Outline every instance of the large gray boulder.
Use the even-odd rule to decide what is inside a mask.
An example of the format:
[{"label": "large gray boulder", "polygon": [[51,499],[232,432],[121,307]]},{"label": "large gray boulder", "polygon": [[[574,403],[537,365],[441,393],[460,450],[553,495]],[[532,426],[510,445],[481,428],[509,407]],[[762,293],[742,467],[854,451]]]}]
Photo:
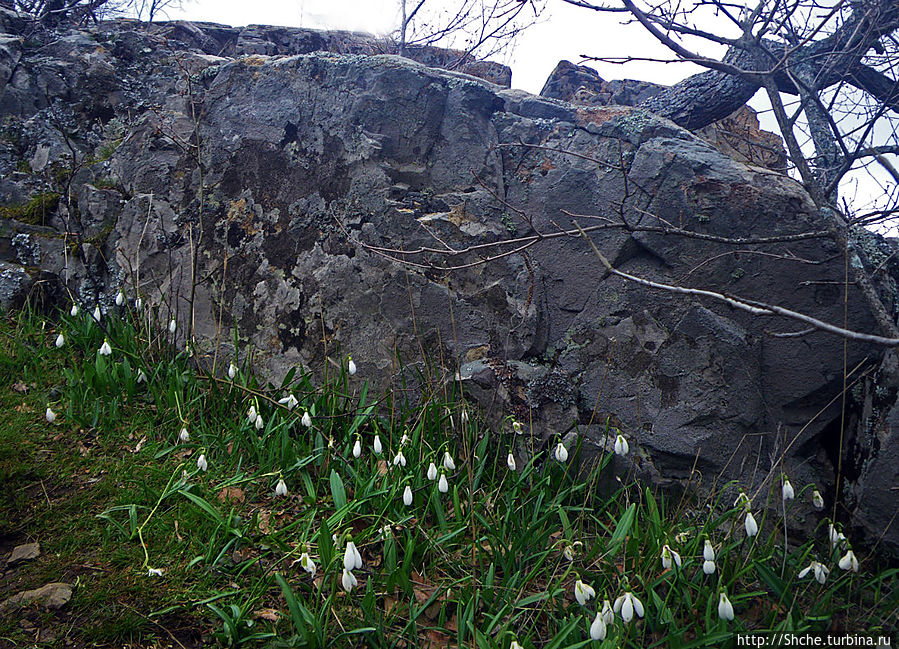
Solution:
[{"label": "large gray boulder", "polygon": [[[846,444],[839,446],[844,342],[818,331],[792,338],[773,335],[803,328],[783,319],[760,319],[717,302],[647,289],[606,274],[585,239],[560,230],[603,225],[588,236],[616,267],[653,281],[705,288],[782,305],[837,323],[844,321],[842,254],[826,236],[761,247],[637,230],[633,226],[675,226],[713,237],[769,237],[823,230],[826,225],[799,183],[772,170],[740,164],[705,141],[651,114],[624,106],[572,106],[392,56],[324,52],[268,57],[256,40],[276,41],[275,35],[242,35],[258,52],[248,56],[209,49],[224,36],[218,26],[177,24],[179,40],[136,27],[67,33],[23,53],[1,99],[8,137],[0,141],[6,195],[30,200],[66,184],[52,215],[28,226],[15,220],[28,210],[9,204],[0,237],[0,262],[42,269],[87,303],[110,301],[122,285],[186,324],[193,300],[198,348],[205,354],[234,326],[265,376],[277,380],[293,366],[317,367],[350,352],[363,376],[385,390],[399,381],[398,360],[440,380],[459,378],[499,432],[507,414],[527,423],[539,446],[582,434],[587,455],[608,447],[605,421],[625,432],[635,453],[620,469],[663,484],[738,481],[747,488],[772,483],[786,470],[797,485],[815,482],[832,499],[838,459],[844,456],[841,517],[899,550],[899,529],[886,527],[882,509],[895,501],[893,465],[896,379],[877,348],[849,342],[845,358],[855,378],[846,402]],[[847,319],[851,329],[877,331],[863,299],[850,286]],[[879,240],[866,235],[853,262],[895,265]],[[24,233],[29,246],[12,245]]]}]

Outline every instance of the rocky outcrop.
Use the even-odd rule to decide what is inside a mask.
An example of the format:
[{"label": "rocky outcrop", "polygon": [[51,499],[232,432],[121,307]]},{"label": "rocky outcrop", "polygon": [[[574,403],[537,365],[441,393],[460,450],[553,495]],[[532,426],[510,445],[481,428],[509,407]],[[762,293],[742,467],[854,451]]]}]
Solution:
[{"label": "rocky outcrop", "polygon": [[[351,352],[360,372],[383,390],[400,378],[395,359],[414,366],[425,351],[432,363],[423,374],[457,376],[498,427],[506,414],[528,423],[539,445],[582,434],[587,455],[608,444],[606,422],[623,429],[634,450],[624,469],[663,484],[735,479],[749,488],[788,472],[796,485],[814,482],[833,498],[835,467],[842,452],[864,445],[866,460],[843,483],[844,517],[872,535],[884,533],[879,508],[890,491],[874,474],[897,453],[891,426],[895,396],[880,349],[850,342],[846,357],[857,376],[886,378],[855,383],[846,408],[853,426],[839,449],[844,341],[816,331],[795,338],[771,335],[799,329],[789,321],[756,318],[716,302],[653,291],[606,274],[584,238],[564,231],[579,223],[614,266],[655,281],[707,288],[783,305],[841,323],[844,261],[830,238],[816,237],[765,246],[728,244],[715,238],[786,236],[825,228],[803,187],[785,175],[735,161],[706,141],[637,107],[577,105],[534,96],[393,56],[319,52],[291,56],[249,55],[210,46],[223,42],[219,26],[114,24],[18,42],[19,59],[1,97],[0,175],[5,217],[0,232],[1,270],[40,273],[49,300],[70,294],[88,305],[109,306],[120,287],[186,326],[193,296],[198,350],[210,354],[221,329],[240,332],[240,355],[253,348],[259,370],[275,380],[296,365],[320,369],[328,358]],[[854,330],[875,331],[874,318],[851,286],[847,322]],[[884,545],[899,549],[899,529],[887,528]],[[702,238],[661,233],[671,225],[698,233]],[[194,34],[163,39],[155,29]],[[885,254],[882,269],[894,273],[895,259]]]},{"label": "rocky outcrop", "polygon": [[[644,81],[628,79],[604,81],[594,69],[587,66],[579,66],[563,60],[556,67],[548,78],[540,95],[577,104],[592,106],[620,105],[625,106],[639,106],[659,93],[665,86]],[[786,154],[781,138],[775,134],[761,129],[755,112],[747,106],[743,106],[731,115],[695,132],[728,156],[741,162],[780,171],[786,170]]]}]

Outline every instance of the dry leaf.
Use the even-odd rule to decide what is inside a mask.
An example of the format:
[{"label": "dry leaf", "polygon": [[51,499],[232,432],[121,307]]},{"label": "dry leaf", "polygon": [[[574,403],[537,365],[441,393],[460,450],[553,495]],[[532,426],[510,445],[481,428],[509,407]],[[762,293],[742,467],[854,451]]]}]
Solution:
[{"label": "dry leaf", "polygon": [[450,637],[446,634],[434,629],[428,629],[422,634],[421,638],[423,641],[420,645],[426,649],[442,649],[450,646]]},{"label": "dry leaf", "polygon": [[379,475],[385,475],[389,473],[389,468],[388,463],[384,460],[377,460],[377,468]]},{"label": "dry leaf", "polygon": [[148,437],[144,436],[138,441],[132,452],[133,453],[138,453],[142,448],[146,442]]},{"label": "dry leaf", "polygon": [[245,499],[245,495],[243,490],[237,487],[225,487],[217,494],[220,501],[234,503],[243,503]]},{"label": "dry leaf", "polygon": [[272,533],[272,528],[270,522],[271,512],[264,510],[258,512],[258,525],[260,532],[267,535]]},{"label": "dry leaf", "polygon": [[258,619],[263,619],[272,622],[277,622],[281,615],[279,611],[275,609],[268,608],[264,608],[253,612],[254,617]]},{"label": "dry leaf", "polygon": [[29,390],[29,386],[28,386],[20,380],[12,385],[12,389],[17,392],[25,393]]}]

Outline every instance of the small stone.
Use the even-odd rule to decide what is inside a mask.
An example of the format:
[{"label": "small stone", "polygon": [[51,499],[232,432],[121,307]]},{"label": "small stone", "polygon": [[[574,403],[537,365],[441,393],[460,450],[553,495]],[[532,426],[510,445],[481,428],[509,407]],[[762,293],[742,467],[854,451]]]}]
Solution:
[{"label": "small stone", "polygon": [[12,565],[18,562],[23,561],[37,559],[40,555],[40,544],[36,542],[16,546],[13,550],[11,555],[8,560],[8,565]]},{"label": "small stone", "polygon": [[20,592],[0,603],[0,614],[11,608],[19,608],[34,603],[48,609],[61,609],[72,597],[72,588],[70,584],[59,582],[53,582],[34,590]]}]

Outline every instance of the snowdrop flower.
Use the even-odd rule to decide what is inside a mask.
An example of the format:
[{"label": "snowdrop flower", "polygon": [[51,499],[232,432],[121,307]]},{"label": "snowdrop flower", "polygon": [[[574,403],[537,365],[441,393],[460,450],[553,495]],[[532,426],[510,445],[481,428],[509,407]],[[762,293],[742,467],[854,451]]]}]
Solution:
[{"label": "snowdrop flower", "polygon": [[451,472],[456,470],[456,466],[452,457],[448,451],[445,451],[443,458],[443,466],[446,470]]},{"label": "snowdrop flower", "polygon": [[383,449],[379,436],[376,434],[373,441],[373,450],[376,455],[380,455],[382,453]]},{"label": "snowdrop flower", "polygon": [[401,450],[396,454],[393,460],[393,466],[400,466],[405,467],[407,462],[405,457]]},{"label": "snowdrop flower", "polygon": [[574,590],[576,601],[583,606],[588,601],[596,595],[595,589],[591,586],[578,579],[576,582]]},{"label": "snowdrop flower", "polygon": [[351,376],[356,374],[357,368],[351,356],[348,356],[348,374]]},{"label": "snowdrop flower", "polygon": [[440,493],[448,493],[448,482],[445,474],[441,472],[440,477],[438,484],[438,489]]},{"label": "snowdrop flower", "polygon": [[460,422],[463,426],[469,423],[469,416],[467,410],[463,409],[461,412],[460,417]]},{"label": "snowdrop flower", "polygon": [[278,401],[279,404],[286,406],[288,411],[292,411],[299,403],[293,394],[289,394],[288,396],[283,398]]},{"label": "snowdrop flower", "polygon": [[108,340],[104,339],[103,343],[99,349],[99,354],[102,356],[108,356],[112,354],[112,350],[110,344],[109,346]]},{"label": "snowdrop flower", "polygon": [[614,446],[614,451],[616,455],[623,456],[627,455],[629,451],[629,445],[625,437],[619,433],[616,438]]},{"label": "snowdrop flower", "polygon": [[512,423],[512,427],[514,432],[518,435],[524,434],[523,433],[522,426],[520,422],[513,420]]},{"label": "snowdrop flower", "polygon": [[507,456],[507,465],[510,471],[516,471],[516,467],[517,468],[515,459],[512,453],[510,451]]},{"label": "snowdrop flower", "polygon": [[136,379],[137,384],[144,383],[147,381],[147,377],[143,370],[144,369],[139,368]]},{"label": "snowdrop flower", "polygon": [[76,317],[79,313],[79,309],[77,305],[73,303],[72,308],[71,306],[70,314],[72,317]]},{"label": "snowdrop flower", "polygon": [[179,433],[179,437],[178,438],[180,442],[185,443],[190,442],[190,436],[188,431],[186,427],[182,427]]},{"label": "snowdrop flower", "polygon": [[513,639],[510,645],[509,649],[523,649],[522,645],[518,642],[516,637],[516,639]]},{"label": "snowdrop flower", "polygon": [[825,506],[825,502],[820,492],[816,489],[813,489],[812,500],[813,507],[817,510],[823,510]]},{"label": "snowdrop flower", "polygon": [[664,569],[671,569],[673,564],[680,568],[681,566],[681,556],[675,551],[671,550],[667,544],[663,546],[661,554],[662,565]]},{"label": "snowdrop flower", "polygon": [[358,437],[355,441],[352,452],[354,458],[360,458],[362,451],[361,442]]},{"label": "snowdrop flower", "polygon": [[135,309],[139,312],[142,308],[142,298],[138,297],[135,301]]},{"label": "snowdrop flower", "polygon": [[719,596],[718,611],[718,615],[721,620],[728,621],[733,621],[735,616],[733,607],[727,596],[726,592],[722,591]]},{"label": "snowdrop flower", "polygon": [[264,421],[261,415],[257,413],[255,419],[255,427],[257,430],[261,430],[264,426]]},{"label": "snowdrop flower", "polygon": [[125,301],[125,297],[124,293],[121,289],[117,295],[115,299],[115,301],[116,305],[121,307],[124,303]]},{"label": "snowdrop flower", "polygon": [[344,565],[345,569],[351,571],[358,568],[362,568],[362,557],[353,541],[349,541],[347,544],[344,555]]},{"label": "snowdrop flower", "polygon": [[574,561],[575,555],[575,551],[573,545],[566,543],[562,549],[562,553],[564,558],[569,561]]},{"label": "snowdrop flower", "polygon": [[208,468],[208,465],[205,454],[201,454],[197,461],[197,466],[200,471],[206,472]]},{"label": "snowdrop flower", "polygon": [[675,542],[680,545],[684,545],[688,540],[690,535],[689,531],[683,531],[674,536]]},{"label": "snowdrop flower", "polygon": [[168,328],[169,333],[174,334],[177,328],[177,324],[175,319],[173,318],[172,318],[169,323]]},{"label": "snowdrop flower", "polygon": [[607,625],[611,625],[614,620],[614,615],[612,607],[608,599],[604,599],[601,613],[600,614],[603,620]]},{"label": "snowdrop flower", "polygon": [[590,627],[589,632],[591,639],[595,641],[602,641],[605,639],[607,631],[607,626],[601,614],[598,610]]},{"label": "snowdrop flower", "polygon": [[429,465],[427,472],[427,480],[432,481],[436,479],[438,474],[437,468],[433,460]]},{"label": "snowdrop flower", "polygon": [[788,478],[784,477],[782,487],[782,500],[784,501],[793,500],[795,497],[795,493],[793,488]]},{"label": "snowdrop flower", "polygon": [[814,560],[798,574],[798,578],[803,579],[809,572],[813,572],[814,577],[818,582],[820,584],[825,584],[827,576],[829,575],[829,571],[827,567],[815,560]]},{"label": "snowdrop flower", "polygon": [[94,310],[92,314],[92,317],[95,322],[99,323],[101,319],[101,312],[99,306],[97,305]]},{"label": "snowdrop flower", "polygon": [[52,424],[56,419],[56,414],[49,405],[46,409],[45,415],[47,422]]},{"label": "snowdrop flower", "polygon": [[838,565],[842,570],[846,571],[859,572],[859,562],[851,549],[839,560]]},{"label": "snowdrop flower", "polygon": [[837,531],[837,529],[831,523],[829,526],[829,536],[830,542],[832,547],[836,547],[840,545],[845,545],[846,539],[842,532]]},{"label": "snowdrop flower", "polygon": [[401,447],[406,445],[406,444],[410,442],[410,438],[408,435],[408,430],[405,430],[400,440],[400,445]]},{"label": "snowdrop flower", "polygon": [[565,446],[560,441],[555,448],[554,452],[554,456],[556,460],[562,463],[566,462],[568,458],[568,452]]},{"label": "snowdrop flower", "polygon": [[229,366],[228,371],[227,373],[230,380],[234,379],[237,373],[238,369],[234,363],[232,362]]},{"label": "snowdrop flower", "polygon": [[613,608],[615,613],[620,613],[622,620],[627,624],[633,619],[635,611],[640,618],[644,617],[644,608],[641,601],[628,591],[623,595],[619,596],[615,601]]},{"label": "snowdrop flower", "polygon": [[378,540],[385,540],[392,536],[392,531],[389,523],[379,528]]},{"label": "snowdrop flower", "polygon": [[284,497],[288,495],[288,490],[285,482],[282,477],[278,482],[275,489],[274,493],[276,497]]},{"label": "snowdrop flower", "polygon": [[251,405],[247,412],[247,418],[250,424],[255,423],[256,418],[257,414],[255,407],[255,405]]},{"label": "snowdrop flower", "polygon": [[349,593],[358,585],[358,581],[351,571],[344,569],[342,576],[342,585],[345,591]]},{"label": "snowdrop flower", "polygon": [[758,526],[751,512],[747,511],[744,523],[745,530],[748,537],[754,537],[758,532]]},{"label": "snowdrop flower", "polygon": [[59,348],[63,347],[65,343],[65,339],[62,333],[60,333],[57,337],[55,341],[55,345],[58,349]]},{"label": "snowdrop flower", "polygon": [[301,554],[299,561],[302,568],[314,579],[317,570],[316,565],[308,553],[309,552],[305,552]]},{"label": "snowdrop flower", "polygon": [[407,507],[412,505],[413,499],[413,494],[410,486],[407,484],[403,493],[403,502]]},{"label": "snowdrop flower", "polygon": [[312,427],[312,419],[310,413],[307,411],[305,411],[301,419],[301,423],[304,427],[308,428]]},{"label": "snowdrop flower", "polygon": [[713,574],[716,570],[716,566],[714,562],[715,558],[715,555],[713,547],[710,541],[706,538],[703,553],[704,562],[702,568],[704,574],[709,575]]},{"label": "snowdrop flower", "polygon": [[702,567],[703,573],[707,575],[711,575],[715,573],[716,567],[716,563],[712,560],[704,560]]},{"label": "snowdrop flower", "polygon": [[150,567],[146,576],[151,577],[162,576],[164,572],[164,569],[151,568]]}]

